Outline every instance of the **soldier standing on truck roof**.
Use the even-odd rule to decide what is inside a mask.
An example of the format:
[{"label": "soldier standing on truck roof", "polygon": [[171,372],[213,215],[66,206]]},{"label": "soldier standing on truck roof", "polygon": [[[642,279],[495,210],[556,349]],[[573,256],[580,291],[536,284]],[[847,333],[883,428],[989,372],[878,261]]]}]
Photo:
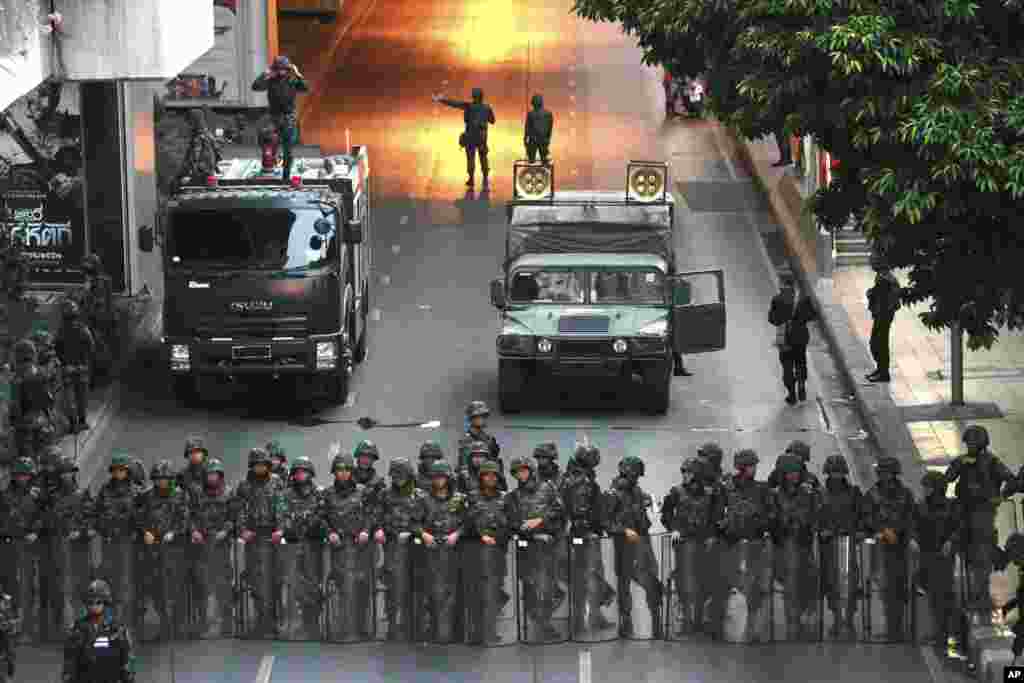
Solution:
[{"label": "soldier standing on truck roof", "polygon": [[549,147],[553,129],[553,114],[544,108],[543,98],[539,93],[532,96],[531,104],[533,109],[527,113],[525,120],[524,135],[524,143],[529,163],[535,163],[539,151],[541,163],[549,165]]},{"label": "soldier standing on truck roof", "polygon": [[297,67],[286,56],[277,56],[270,68],[254,80],[252,87],[253,91],[267,91],[269,111],[277,131],[282,152],[283,162],[282,180],[286,183],[290,182],[292,159],[292,147],[299,144],[299,136],[298,121],[295,106],[295,100],[297,92],[308,92],[308,85]]}]

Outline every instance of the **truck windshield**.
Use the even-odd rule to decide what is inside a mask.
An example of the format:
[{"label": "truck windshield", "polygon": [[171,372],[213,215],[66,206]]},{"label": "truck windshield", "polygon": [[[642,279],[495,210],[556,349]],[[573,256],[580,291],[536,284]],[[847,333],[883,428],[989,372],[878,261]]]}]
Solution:
[{"label": "truck windshield", "polygon": [[584,303],[586,290],[584,273],[577,271],[519,271],[513,277],[510,292],[510,299],[512,303],[542,302],[547,303]]},{"label": "truck windshield", "polygon": [[329,216],[330,231],[323,235],[316,233],[315,224],[323,215],[318,208],[261,208],[181,209],[171,212],[168,219],[168,251],[172,263],[183,266],[238,268],[295,269],[325,266],[338,258],[337,234],[334,218]]},{"label": "truck windshield", "polygon": [[666,293],[663,273],[656,270],[617,270],[613,271],[599,271],[591,273],[591,303],[664,304]]},{"label": "truck windshield", "polygon": [[510,303],[635,304],[664,304],[666,296],[664,274],[654,269],[632,270],[616,269],[611,270],[549,271],[517,271],[513,276],[510,287]]}]

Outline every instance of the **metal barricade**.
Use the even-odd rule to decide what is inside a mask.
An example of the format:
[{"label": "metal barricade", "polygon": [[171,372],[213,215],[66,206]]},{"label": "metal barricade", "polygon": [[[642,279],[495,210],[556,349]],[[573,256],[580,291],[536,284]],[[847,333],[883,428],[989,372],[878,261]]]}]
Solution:
[{"label": "metal barricade", "polygon": [[429,547],[416,538],[414,548],[416,568],[414,586],[413,609],[416,641],[440,644],[449,644],[463,641],[461,608],[460,553],[459,547],[449,545],[441,538]]},{"label": "metal barricade", "polygon": [[202,544],[192,544],[189,549],[191,570],[189,580],[191,598],[189,633],[193,639],[216,639],[233,638],[237,635],[241,612],[240,605],[242,595],[239,589],[238,557],[245,551],[231,536],[219,542],[211,538]]},{"label": "metal barricade", "polygon": [[46,610],[42,617],[43,641],[64,643],[68,631],[84,609],[84,599],[88,585],[95,576],[100,554],[99,549],[100,539],[96,537],[89,538],[85,536],[75,541],[56,535],[51,535],[47,540],[50,547],[48,565],[41,569],[41,579],[46,585]]},{"label": "metal barricade", "polygon": [[19,644],[39,644],[42,639],[41,618],[42,595],[40,577],[40,561],[44,545],[39,539],[34,543],[28,543],[23,538],[3,537],[3,543],[6,556],[0,566],[5,591],[13,597],[14,607],[20,627],[20,631],[16,639]]},{"label": "metal barricade", "polygon": [[612,539],[595,535],[586,538],[572,537],[568,538],[570,611],[571,639],[577,642],[607,642],[618,639],[619,614],[616,587],[614,543]]},{"label": "metal barricade", "polygon": [[641,535],[634,541],[628,541],[624,535],[614,535],[613,539],[619,613],[619,634],[623,639],[644,640],[659,639],[663,637],[664,617],[662,610],[664,593],[660,568],[663,564],[656,558],[653,545],[657,536]]},{"label": "metal barricade", "polygon": [[912,587],[914,639],[917,644],[935,644],[945,646],[948,637],[955,634],[957,630],[957,615],[963,608],[956,589],[957,582],[961,580],[958,576],[958,565],[962,573],[962,565],[954,554],[944,556],[940,551],[920,551],[918,563],[918,568],[913,578]]},{"label": "metal barricade", "polygon": [[376,636],[377,640],[408,641],[413,640],[413,589],[415,548],[411,536],[403,540],[389,538],[382,548],[383,563],[380,571],[375,614]]},{"label": "metal barricade", "polygon": [[280,628],[280,582],[276,577],[280,576],[277,550],[279,546],[273,544],[270,534],[261,534],[250,543],[240,543],[237,556],[239,595],[239,608],[241,623],[238,636],[244,639],[270,640],[277,639]]},{"label": "metal barricade", "polygon": [[808,540],[790,536],[783,539],[774,547],[774,570],[772,616],[772,636],[774,641],[785,642],[818,642],[821,638],[821,603],[819,591],[820,564],[816,534]]},{"label": "metal barricade", "polygon": [[369,543],[360,545],[347,537],[338,545],[328,545],[329,558],[326,583],[326,600],[327,604],[326,629],[328,642],[359,642],[373,640],[375,636],[373,616],[374,588],[376,581],[374,575],[374,549]]},{"label": "metal barricade", "polygon": [[469,644],[491,646],[515,644],[517,640],[517,623],[516,602],[513,598],[516,592],[514,571],[515,561],[513,544],[508,543],[489,546],[476,539],[469,539],[460,542],[462,595],[464,599],[465,642]]},{"label": "metal barricade", "polygon": [[287,641],[320,641],[324,636],[324,623],[325,617],[324,602],[325,550],[323,541],[305,539],[281,545],[278,549],[281,589],[281,614],[279,639]]},{"label": "metal barricade", "polygon": [[744,539],[727,545],[722,551],[722,594],[719,601],[720,608],[713,610],[720,623],[718,631],[722,640],[735,643],[768,643],[772,638],[773,545],[769,539],[748,540]]},{"label": "metal barricade", "polygon": [[911,557],[905,544],[883,544],[870,537],[861,544],[862,566],[866,568],[864,579],[865,608],[864,612],[863,641],[868,642],[907,642],[911,635],[910,585],[911,569]]},{"label": "metal barricade", "polygon": [[524,643],[554,643],[567,642],[570,636],[569,621],[569,606],[566,593],[557,584],[558,543],[567,543],[565,535],[551,538],[549,542],[520,537],[515,540],[519,640]]},{"label": "metal barricade", "polygon": [[864,616],[864,597],[862,591],[862,578],[861,555],[856,539],[847,534],[819,540],[819,554],[821,561],[821,611],[822,637],[824,641],[857,641],[863,638]]},{"label": "metal barricade", "polygon": [[182,640],[187,630],[189,596],[186,585],[187,567],[185,546],[179,539],[172,543],[157,543],[141,547],[141,562],[136,573],[140,620],[137,626],[140,641],[144,642]]},{"label": "metal barricade", "polygon": [[716,631],[712,622],[714,601],[721,593],[722,574],[719,570],[722,543],[718,538],[702,539],[685,538],[673,543],[670,533],[661,537],[661,551],[664,562],[667,593],[666,617],[667,625],[665,636],[667,640],[711,639]]},{"label": "metal barricade", "polygon": [[139,616],[140,606],[138,598],[137,568],[140,563],[138,541],[132,534],[127,536],[103,539],[100,546],[100,559],[97,577],[105,580],[111,588],[115,614],[135,638],[140,621]]}]

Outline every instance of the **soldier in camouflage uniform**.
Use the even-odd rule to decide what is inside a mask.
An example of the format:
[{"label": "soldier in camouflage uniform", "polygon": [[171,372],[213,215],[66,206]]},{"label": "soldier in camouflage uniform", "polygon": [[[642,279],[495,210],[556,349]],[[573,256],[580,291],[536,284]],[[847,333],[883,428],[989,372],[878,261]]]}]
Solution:
[{"label": "soldier in camouflage uniform", "polygon": [[17,616],[17,611],[13,603],[13,596],[5,593],[0,593],[0,683],[6,683],[13,680],[16,672],[16,662],[15,639],[17,632],[20,627]]},{"label": "soldier in camouflage uniform", "polygon": [[97,533],[103,539],[102,565],[99,573],[118,587],[118,593],[114,601],[118,614],[132,630],[139,619],[139,605],[136,599],[137,511],[136,502],[140,488],[130,479],[131,453],[117,452],[112,455],[109,471],[111,476],[98,492],[95,505],[95,526]]},{"label": "soldier in camouflage uniform", "polygon": [[[353,480],[359,485],[364,486],[365,504],[367,508],[367,513],[371,519],[376,520],[381,518],[380,504],[382,495],[387,488],[387,482],[375,471],[376,463],[380,459],[378,447],[372,441],[364,440],[357,445],[353,454],[356,465],[353,475]],[[372,546],[367,546],[368,550],[373,551]]]},{"label": "soldier in camouflage uniform", "polygon": [[13,384],[13,399],[10,405],[9,419],[14,431],[16,451],[19,457],[27,457],[35,461],[42,449],[54,441],[54,423],[53,416],[54,396],[50,393],[47,379],[38,366],[35,345],[26,338],[17,342],[14,347],[15,367],[15,378]]},{"label": "soldier in camouflage uniform", "polygon": [[688,458],[681,464],[682,483],[672,487],[664,499],[661,508],[661,521],[666,530],[670,531],[675,557],[675,569],[672,578],[677,613],[674,617],[677,634],[683,635],[699,632],[705,628],[704,602],[714,593],[712,586],[718,567],[717,553],[712,556],[723,511],[720,492],[706,482],[706,465],[696,458]]},{"label": "soldier in camouflage uniform", "polygon": [[192,182],[204,182],[207,177],[218,174],[218,164],[221,160],[221,151],[218,141],[208,128],[203,109],[196,108],[188,110],[188,116],[192,129],[189,145],[178,178],[179,182],[185,178],[190,178]]},{"label": "soldier in camouflage uniform", "polygon": [[240,483],[235,494],[238,518],[239,540],[244,544],[245,564],[241,588],[245,593],[252,612],[245,615],[247,637],[276,637],[279,629],[279,599],[278,558],[275,549],[284,539],[284,527],[287,516],[284,482],[271,472],[272,461],[265,449],[255,448],[250,450],[248,461],[250,476]]},{"label": "soldier in camouflage uniform", "polygon": [[[457,473],[457,487],[460,492],[467,495],[478,490],[479,486],[479,473],[481,464],[488,460],[496,462],[491,456],[492,449],[485,441],[474,441],[463,449],[468,456],[465,466],[461,467]],[[507,484],[501,472],[499,466],[498,488],[502,491],[507,491]]]},{"label": "soldier in camouflage uniform", "polygon": [[416,487],[426,492],[430,492],[432,477],[431,472],[433,464],[444,459],[443,452],[439,443],[431,441],[421,445],[419,453],[419,460],[416,483]]},{"label": "soldier in camouflage uniform", "polygon": [[89,428],[86,419],[88,404],[88,393],[91,374],[95,359],[97,346],[95,338],[87,325],[82,321],[78,304],[68,299],[63,305],[63,322],[56,343],[56,350],[64,369],[63,377],[66,384],[66,395],[68,399],[68,417],[72,424],[72,430],[76,433]]},{"label": "soldier in camouflage uniform", "polygon": [[[533,454],[536,463],[538,479],[542,482],[550,482],[557,491],[561,491],[562,477],[558,460],[558,452],[557,445],[553,442],[545,442],[535,447]],[[567,543],[557,543],[556,547],[557,577],[567,590],[569,585],[569,548]],[[559,588],[558,594],[562,596],[555,608],[557,611],[566,593]]]},{"label": "soldier in camouflage uniform", "polygon": [[58,471],[59,463],[63,452],[58,444],[50,444],[43,449],[39,456],[38,463],[38,471],[35,483],[41,494],[41,507],[45,510],[50,508],[59,494],[61,483],[61,478]]},{"label": "soldier in camouflage uniform", "polygon": [[467,575],[465,579],[467,612],[467,641],[472,644],[491,644],[502,642],[497,630],[497,619],[510,597],[503,588],[507,572],[507,545],[514,530],[510,520],[510,507],[503,492],[498,487],[499,466],[495,461],[487,460],[480,465],[479,486],[468,498],[466,521],[466,539],[463,568]]},{"label": "soldier in camouflage uniform", "polygon": [[467,432],[461,437],[458,443],[459,453],[458,469],[461,471],[468,467],[470,458],[469,447],[475,442],[483,442],[487,444],[490,451],[490,458],[498,462],[500,471],[499,487],[504,480],[504,465],[500,455],[500,447],[495,437],[486,430],[486,422],[490,414],[489,407],[482,401],[472,401],[466,408],[465,413],[468,424]]},{"label": "soldier in camouflage uniform", "polygon": [[884,636],[890,642],[900,642],[906,640],[905,619],[909,596],[908,591],[908,547],[916,550],[917,543],[913,536],[915,505],[913,494],[900,480],[901,468],[899,460],[891,456],[883,456],[875,463],[878,481],[865,495],[864,526],[866,531],[874,535],[876,540],[871,556],[872,585],[881,588],[888,631]]},{"label": "soldier in camouflage uniform", "polygon": [[358,640],[370,636],[370,594],[372,587],[372,567],[366,562],[367,554],[362,550],[369,542],[369,531],[374,523],[366,504],[365,489],[354,481],[355,462],[352,456],[340,453],[332,458],[331,471],[334,479],[333,486],[325,489],[322,495],[321,521],[330,547],[330,572],[327,583],[329,616],[328,623],[328,640],[337,642]]},{"label": "soldier in camouflage uniform", "polygon": [[278,441],[272,440],[266,444],[265,448],[272,460],[272,472],[283,480],[287,479],[289,474],[288,459],[285,451]]},{"label": "soldier in camouflage uniform", "polygon": [[783,588],[787,640],[818,639],[817,606],[818,564],[815,545],[821,502],[820,493],[805,476],[804,464],[799,455],[788,453],[779,458],[782,479],[776,491],[775,500],[777,508],[776,526],[774,532],[776,547],[776,575]]},{"label": "soldier in camouflage uniform", "polygon": [[41,491],[34,485],[36,470],[34,462],[27,458],[19,458],[14,464],[10,485],[0,498],[0,538],[7,546],[6,556],[0,567],[4,588],[14,596],[23,628],[22,639],[27,642],[38,642],[40,594],[38,580],[41,549],[38,542],[44,526]]},{"label": "soldier in camouflage uniform", "polygon": [[724,455],[722,448],[716,442],[707,442],[698,448],[697,458],[704,463],[704,473],[701,478],[709,485],[720,493],[720,490],[728,478],[723,472],[722,463]]},{"label": "soldier in camouflage uniform", "polygon": [[47,380],[50,393],[55,397],[55,402],[63,408],[63,412],[55,413],[55,431],[59,434],[65,432],[71,427],[68,416],[74,415],[74,411],[68,409],[67,396],[63,389],[64,375],[61,361],[57,353],[53,336],[48,331],[40,329],[32,333],[29,338],[36,346],[38,359],[37,363]]},{"label": "soldier in camouflage uniform", "polygon": [[206,465],[209,458],[209,452],[202,436],[192,435],[186,439],[183,456],[186,462],[185,467],[176,474],[176,485],[189,495],[189,504],[193,505],[201,494],[206,485]]},{"label": "soldier in camouflage uniform", "polygon": [[286,496],[288,515],[285,525],[285,538],[287,545],[282,548],[282,603],[285,617],[282,627],[283,638],[291,640],[319,640],[321,635],[319,626],[323,600],[321,585],[323,577],[323,546],[324,538],[321,515],[322,494],[315,482],[316,473],[314,463],[307,457],[301,456],[292,463]]},{"label": "soldier in camouflage uniform", "polygon": [[185,547],[190,531],[188,494],[175,486],[175,474],[170,460],[161,460],[153,466],[149,475],[154,487],[140,497],[138,508],[138,526],[144,543],[141,587],[143,607],[150,603],[159,617],[162,639],[173,640],[182,637],[187,617],[187,598],[180,589],[185,583],[187,565]]},{"label": "soldier in camouflage uniform", "polygon": [[87,613],[78,619],[69,634],[64,649],[62,683],[135,683],[133,646],[130,627],[121,623],[115,613],[110,587],[106,581],[97,579],[90,584],[86,597]]},{"label": "soldier in camouflage uniform", "polygon": [[962,519],[956,500],[947,497],[945,474],[934,471],[927,471],[921,481],[924,498],[916,504],[913,530],[920,548],[920,568],[914,582],[928,598],[934,625],[934,644],[944,649],[950,635],[956,634],[955,617],[953,551],[960,543]]},{"label": "soldier in camouflage uniform", "polygon": [[[849,466],[843,455],[832,455],[827,458],[824,465],[825,482],[821,490],[822,498],[818,524],[820,553],[822,569],[822,591],[831,616],[830,638],[851,637],[855,632],[855,622],[860,594],[859,546],[864,539],[862,525],[864,502],[862,489],[849,481]],[[845,578],[839,575],[845,571]]]},{"label": "soldier in camouflage uniform", "polygon": [[[800,483],[806,483],[815,489],[820,491],[821,485],[820,480],[807,468],[810,460],[810,447],[805,441],[795,440],[790,443],[785,451],[784,456],[792,455],[799,459],[801,464],[800,475]],[[776,467],[770,474],[767,482],[770,488],[777,489],[783,484],[784,474],[779,468],[779,463],[783,462],[783,458],[779,458],[776,462]]]},{"label": "soldier in camouflage uniform", "polygon": [[411,640],[411,614],[413,564],[410,540],[417,521],[415,517],[426,494],[416,487],[412,465],[407,458],[395,458],[390,462],[389,471],[391,485],[381,496],[380,515],[374,537],[376,543],[384,545],[383,581],[385,585],[389,640]]},{"label": "soldier in camouflage uniform", "polygon": [[234,635],[235,604],[233,550],[232,546],[235,530],[234,508],[227,488],[223,463],[217,457],[206,460],[204,486],[193,500],[190,521],[192,607],[193,633],[202,638],[230,637]]},{"label": "soldier in camouflage uniform", "polygon": [[151,486],[148,480],[144,462],[138,458],[133,458],[130,463],[130,481],[136,492],[140,495],[150,490]]},{"label": "soldier in camouflage uniform", "polygon": [[426,597],[427,607],[420,631],[421,639],[441,643],[451,643],[457,640],[455,629],[457,620],[459,565],[456,544],[463,533],[465,522],[465,496],[453,491],[451,466],[446,462],[438,461],[432,467],[432,483],[430,493],[420,501],[420,509],[416,512],[417,525],[414,536],[418,537],[423,545],[422,561],[422,589]]},{"label": "soldier in camouflage uniform", "polygon": [[[1012,650],[1015,659],[1013,664],[1018,664],[1024,648],[1024,581],[1018,581],[1017,593],[1001,609],[1004,617],[1013,609],[1021,609],[1021,615],[1013,625],[1014,639],[1012,646]],[[1024,534],[1016,532],[1008,537],[1005,547],[1005,551],[1008,561],[1016,565],[1020,576],[1024,573]]]},{"label": "soldier in camouflage uniform", "polygon": [[93,253],[83,259],[82,268],[85,278],[84,298],[81,303],[82,311],[85,321],[94,333],[96,345],[95,350],[94,372],[92,378],[94,384],[98,376],[109,376],[112,363],[117,353],[117,337],[116,314],[113,301],[113,287],[111,277],[105,272],[100,257]]}]

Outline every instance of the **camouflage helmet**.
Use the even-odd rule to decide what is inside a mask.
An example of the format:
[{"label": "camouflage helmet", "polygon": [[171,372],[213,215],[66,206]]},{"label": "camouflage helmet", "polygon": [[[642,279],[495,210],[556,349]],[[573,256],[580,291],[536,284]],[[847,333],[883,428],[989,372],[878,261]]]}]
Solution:
[{"label": "camouflage helmet", "polygon": [[109,468],[111,471],[120,467],[129,470],[131,466],[131,454],[127,452],[122,451],[112,454],[111,461]]},{"label": "camouflage helmet", "polygon": [[16,359],[33,360],[36,358],[37,352],[36,345],[29,339],[25,338],[20,340],[13,346],[13,352]]},{"label": "camouflage helmet", "polygon": [[875,466],[877,473],[889,473],[895,475],[901,474],[902,470],[901,464],[899,460],[892,456],[880,456],[875,464]]},{"label": "camouflage helmet", "polygon": [[258,464],[263,464],[269,466],[273,464],[269,454],[264,448],[252,448],[249,453],[248,458],[248,466],[251,468]]},{"label": "camouflage helmet", "polygon": [[209,451],[205,445],[205,441],[202,436],[196,435],[191,435],[185,440],[184,455],[186,459],[190,458],[192,451],[199,450],[203,452],[205,459],[209,458]]},{"label": "camouflage helmet", "polygon": [[519,470],[525,467],[528,469],[531,475],[535,472],[536,466],[533,460],[521,455],[513,457],[510,461],[510,472],[513,476],[517,475]]},{"label": "camouflage helmet", "polygon": [[1008,537],[1005,546],[1005,552],[1009,560],[1014,562],[1021,563],[1024,559],[1024,534],[1016,532]]},{"label": "camouflage helmet", "polygon": [[496,475],[500,474],[500,469],[498,463],[492,460],[486,460],[479,466],[478,474],[482,475],[486,473],[492,473]]},{"label": "camouflage helmet", "polygon": [[600,450],[590,443],[577,444],[575,449],[574,458],[580,466],[591,468],[597,467],[600,462]]},{"label": "camouflage helmet", "polygon": [[452,469],[450,464],[446,461],[436,461],[431,465],[430,472],[431,478],[439,476],[443,476],[451,478],[452,474]]},{"label": "camouflage helmet", "polygon": [[715,442],[707,442],[700,446],[697,453],[699,458],[711,458],[713,457],[722,458],[724,454],[720,445]]},{"label": "camouflage helmet", "polygon": [[801,462],[807,462],[810,458],[810,448],[807,443],[801,440],[794,440],[787,446],[786,453],[795,455],[801,459]]},{"label": "camouflage helmet", "polygon": [[98,254],[94,253],[91,253],[83,259],[81,266],[82,271],[88,273],[97,273],[102,267],[102,262]]},{"label": "camouflage helmet", "polygon": [[54,345],[53,337],[50,332],[44,329],[39,329],[32,332],[29,338],[34,344],[38,350],[52,349]]},{"label": "camouflage helmet", "polygon": [[62,304],[61,310],[64,318],[77,318],[80,314],[80,307],[77,302],[67,298]]},{"label": "camouflage helmet", "polygon": [[977,425],[970,425],[965,430],[962,437],[962,441],[969,446],[976,445],[979,449],[983,449],[989,446],[990,440],[988,432],[983,426]]},{"label": "camouflage helmet", "polygon": [[375,443],[369,440],[362,440],[356,447],[354,451],[354,457],[358,459],[361,456],[366,455],[371,457],[375,461],[379,459],[379,450]]},{"label": "camouflage helmet", "polygon": [[945,491],[946,483],[946,478],[944,473],[934,470],[926,471],[921,480],[922,487],[931,487],[938,491]]},{"label": "camouflage helmet", "polygon": [[339,453],[332,458],[331,469],[332,473],[341,470],[353,470],[355,466],[354,458],[351,455],[343,453]]},{"label": "camouflage helmet", "polygon": [[12,475],[17,475],[22,474],[34,476],[36,475],[36,466],[34,461],[30,458],[24,457],[20,457],[15,462],[12,471]]},{"label": "camouflage helmet", "polygon": [[75,458],[72,454],[65,454],[58,459],[57,472],[61,474],[79,472],[79,467]]},{"label": "camouflage helmet", "polygon": [[294,475],[296,471],[303,469],[307,471],[311,477],[316,477],[316,472],[314,463],[308,456],[299,456],[291,465],[289,475],[290,476]]},{"label": "camouflage helmet", "polygon": [[214,473],[218,473],[225,477],[225,469],[222,461],[218,458],[211,458],[206,464],[205,469],[207,474]]},{"label": "camouflage helmet", "polygon": [[827,474],[835,473],[845,475],[849,475],[849,467],[847,461],[842,455],[835,454],[826,458],[823,469],[824,473]]},{"label": "camouflage helmet", "polygon": [[704,465],[699,458],[690,457],[683,460],[680,467],[681,473],[685,474],[688,472],[692,474],[696,477],[703,475],[704,471]]},{"label": "camouflage helmet", "polygon": [[740,451],[736,452],[733,459],[734,463],[734,467],[740,467],[755,466],[759,464],[759,457],[753,449],[741,449]]},{"label": "camouflage helmet", "polygon": [[643,476],[645,472],[645,466],[642,460],[638,456],[630,455],[621,459],[619,463],[619,468],[620,474],[629,471],[633,472],[638,476]]},{"label": "camouflage helmet", "polygon": [[86,593],[86,601],[89,602],[99,601],[109,605],[113,603],[111,589],[107,581],[100,579],[94,579],[88,586]]},{"label": "camouflage helmet", "polygon": [[403,476],[406,478],[411,478],[414,474],[412,465],[408,458],[399,457],[391,460],[388,471],[390,477],[394,478],[398,476]]},{"label": "camouflage helmet", "polygon": [[271,458],[279,458],[286,459],[286,455],[285,451],[277,440],[271,440],[264,447]]},{"label": "camouflage helmet", "polygon": [[803,461],[801,457],[793,453],[788,452],[777,459],[776,466],[777,470],[784,474],[799,473],[803,470]]},{"label": "camouflage helmet", "polygon": [[429,441],[422,444],[419,451],[419,457],[421,460],[430,459],[439,459],[444,457],[443,452],[439,443],[435,441]]},{"label": "camouflage helmet", "polygon": [[145,483],[146,477],[144,462],[140,459],[136,458],[133,459],[129,470],[132,480],[136,483],[141,485]]},{"label": "camouflage helmet", "polygon": [[466,417],[471,419],[478,416],[487,417],[490,415],[489,407],[482,401],[477,400],[470,402],[465,411]]},{"label": "camouflage helmet", "polygon": [[536,446],[533,452],[533,457],[538,460],[545,459],[557,460],[559,458],[557,445],[553,442],[545,442]]},{"label": "camouflage helmet", "polygon": [[161,460],[153,465],[150,472],[150,479],[154,481],[161,479],[174,479],[175,475],[171,461],[164,459],[166,460]]}]

